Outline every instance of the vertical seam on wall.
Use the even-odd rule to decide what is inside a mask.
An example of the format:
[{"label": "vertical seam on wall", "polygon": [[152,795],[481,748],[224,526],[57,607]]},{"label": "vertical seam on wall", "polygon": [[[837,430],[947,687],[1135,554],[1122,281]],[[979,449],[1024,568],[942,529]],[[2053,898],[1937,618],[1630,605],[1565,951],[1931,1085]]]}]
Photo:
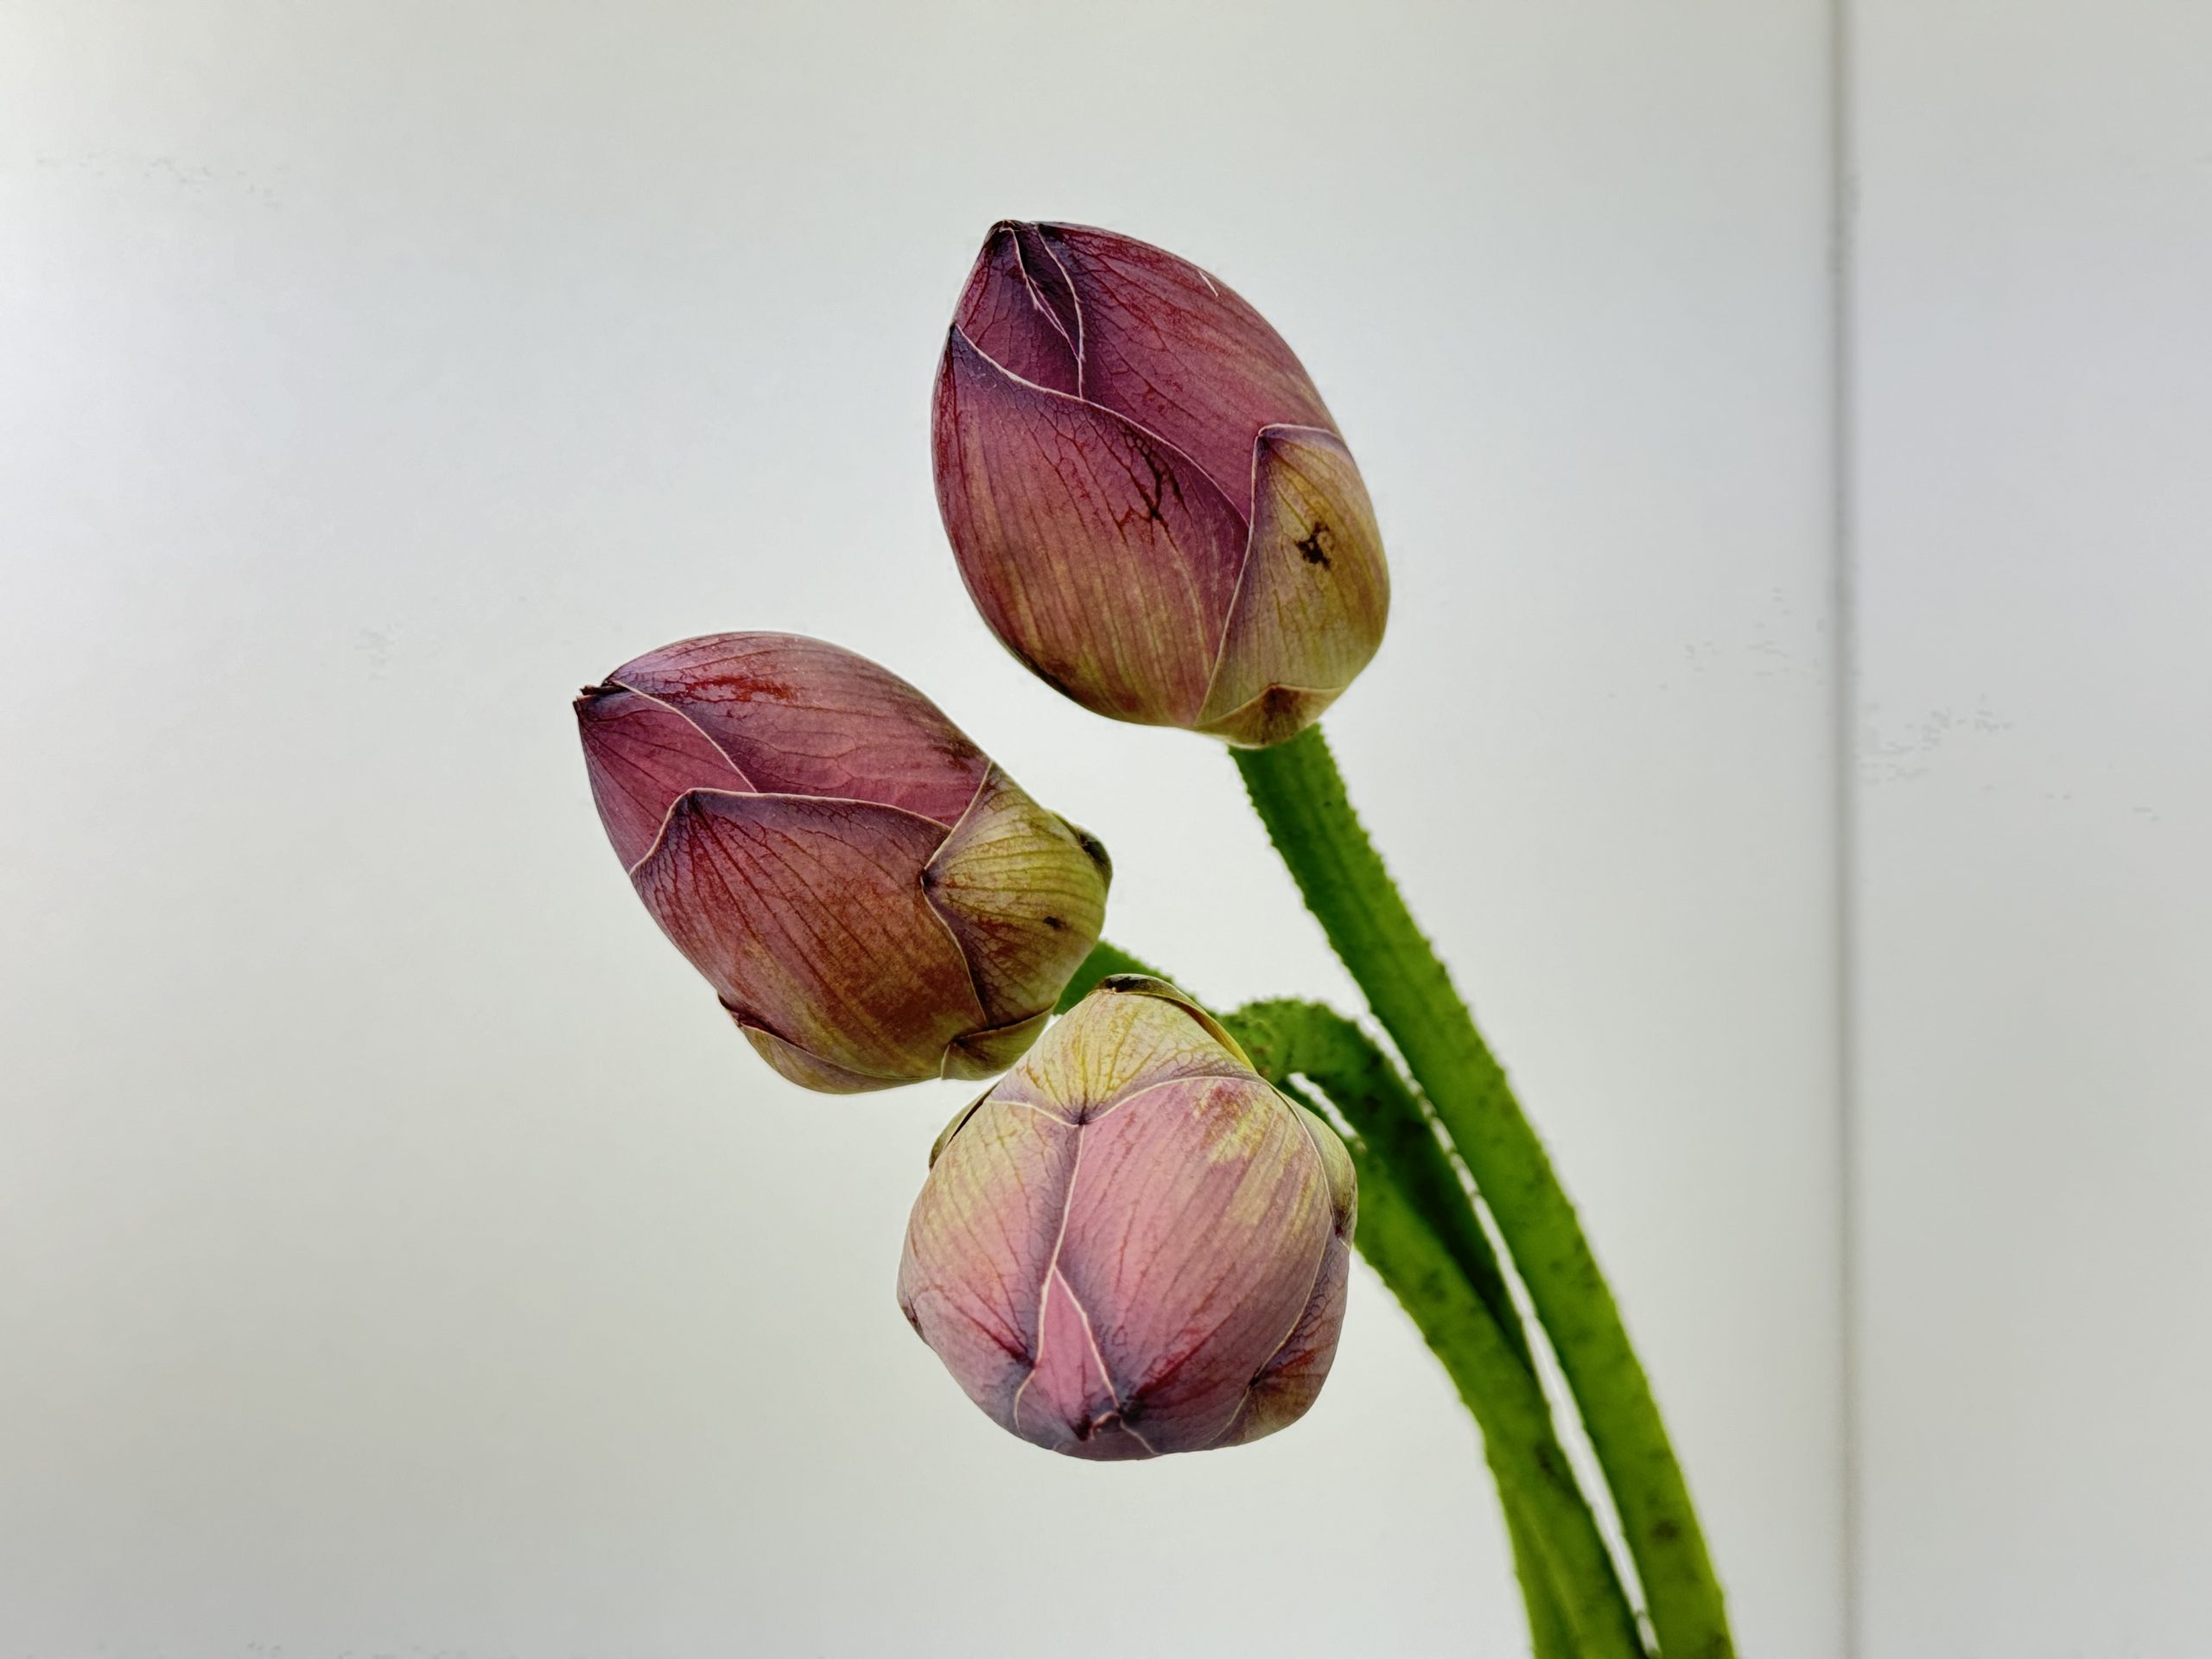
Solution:
[{"label": "vertical seam on wall", "polygon": [[1830,385],[1832,741],[1833,749],[1834,994],[1836,1056],[1835,1137],[1838,1193],[1838,1295],[1840,1377],[1839,1444],[1843,1651],[1847,1659],[1859,1659],[1863,1637],[1860,1198],[1858,1039],[1858,591],[1855,529],[1855,276],[1857,189],[1854,110],[1853,0],[1828,0]]}]

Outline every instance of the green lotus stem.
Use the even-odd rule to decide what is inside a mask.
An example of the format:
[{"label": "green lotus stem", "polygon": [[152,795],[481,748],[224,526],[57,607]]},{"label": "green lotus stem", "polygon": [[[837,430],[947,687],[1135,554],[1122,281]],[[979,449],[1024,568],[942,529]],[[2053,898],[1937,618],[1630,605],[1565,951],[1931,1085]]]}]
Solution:
[{"label": "green lotus stem", "polygon": [[[1390,1175],[1414,1211],[1488,1311],[1498,1333],[1533,1380],[1537,1375],[1521,1319],[1455,1160],[1436,1132],[1433,1117],[1389,1057],[1357,1024],[1318,1002],[1275,1000],[1249,1003],[1224,1019],[1259,1069],[1272,1079],[1300,1073],[1322,1090]],[[1509,1497],[1494,1459],[1516,1575],[1527,1609],[1535,1659],[1576,1659],[1582,1649],[1554,1592],[1551,1571],[1524,1497]],[[1630,1605],[1608,1554],[1602,1567],[1611,1585],[1605,1611],[1607,1632],[1634,1626]],[[1564,1459],[1552,1433],[1547,1403],[1539,1454],[1545,1467]],[[1434,1348],[1435,1342],[1402,1277],[1391,1287]],[[1590,1535],[1578,1526],[1579,1542]]]},{"label": "green lotus stem", "polygon": [[[1592,1516],[1557,1442],[1518,1317],[1465,1188],[1415,1096],[1388,1057],[1356,1024],[1319,1004],[1284,1000],[1255,1002],[1221,1018],[1260,1071],[1281,1087],[1300,1075],[1327,1096],[1355,1132],[1348,1144],[1361,1177],[1361,1220],[1353,1241],[1401,1301],[1475,1417],[1500,1494],[1537,1659],[1643,1654],[1628,1602]],[[1110,974],[1167,975],[1109,943],[1100,942],[1063,994],[1061,1008],[1071,1007]]]},{"label": "green lotus stem", "polygon": [[[1550,1572],[1522,1503],[1517,1499],[1503,1506],[1516,1580],[1522,1590],[1529,1631],[1532,1659],[1580,1659],[1574,1633],[1560,1607],[1549,1578]],[[1640,1656],[1645,1652],[1640,1643],[1634,1651]],[[1577,1496],[1587,1505],[1578,1486]]]},{"label": "green lotus stem", "polygon": [[1437,1133],[1433,1117],[1389,1057],[1356,1023],[1319,1003],[1289,999],[1249,1002],[1226,1017],[1257,1068],[1271,1077],[1295,1073],[1328,1081],[1326,1088],[1358,1134],[1390,1168],[1410,1204],[1460,1269],[1524,1364],[1535,1370],[1522,1320],[1456,1160]]},{"label": "green lotus stem", "polygon": [[[1356,1139],[1348,1141],[1360,1185],[1359,1249],[1412,1315],[1481,1431],[1484,1451],[1504,1500],[1511,1540],[1532,1546],[1535,1561],[1516,1559],[1533,1634],[1567,1630],[1565,1653],[1579,1659],[1644,1659],[1644,1649],[1601,1534],[1556,1439],[1541,1389],[1371,1147]],[[1286,1077],[1277,1085],[1298,1098],[1298,1085]],[[1530,1594],[1531,1580],[1551,1593]]]},{"label": "green lotus stem", "polygon": [[1500,1067],[1362,828],[1319,727],[1271,749],[1232,751],[1254,804],[1309,907],[1433,1107],[1472,1175],[1558,1357],[1617,1503],[1660,1650],[1666,1659],[1728,1659],[1734,1652],[1719,1582],[1681,1469],[1646,1376],[1574,1210]]}]

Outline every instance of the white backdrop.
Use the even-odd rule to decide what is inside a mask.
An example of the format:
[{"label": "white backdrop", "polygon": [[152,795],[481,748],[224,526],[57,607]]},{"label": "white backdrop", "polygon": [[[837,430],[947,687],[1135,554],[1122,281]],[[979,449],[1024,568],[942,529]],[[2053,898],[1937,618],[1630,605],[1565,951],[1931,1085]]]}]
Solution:
[{"label": "white backdrop", "polygon": [[1857,29],[1857,398],[1861,746],[1859,1002],[1865,1652],[1883,1658],[2190,1659],[2212,1650],[2212,8],[2177,0],[1989,5],[1864,0]]},{"label": "white backdrop", "polygon": [[2089,8],[1870,5],[1859,48],[1868,251],[1858,290],[1862,810],[1837,815],[1830,18],[1812,3],[1211,6],[95,3],[0,12],[0,1655],[1213,1655],[1511,1653],[1519,1618],[1471,1429],[1402,1318],[1363,1270],[1330,1389],[1297,1430],[1239,1452],[1096,1470],[1019,1445],[969,1408],[892,1304],[898,1237],[952,1090],[829,1101],[785,1087],[753,1058],[632,900],[590,810],[566,699],[638,650],[714,627],[781,626],[836,637],[922,683],[1032,790],[1114,849],[1111,935],[1217,998],[1343,987],[1210,743],[1093,721],[1027,678],[972,616],[941,540],[926,471],[926,386],[956,288],[987,224],[1003,213],[1084,219],[1163,242],[1225,275],[1298,346],[1361,456],[1390,545],[1398,606],[1384,653],[1329,721],[1371,822],[1521,1082],[1586,1210],[1678,1433],[1751,1655],[1840,1656],[1846,1626],[1837,823],[1857,824],[1861,1587],[1867,1654],[2190,1655],[2206,1535],[2179,1519],[2208,1448],[2182,1407],[2203,1394],[2204,950],[2205,491],[2203,23],[2181,7],[2126,6],[2137,31],[2083,53]]}]

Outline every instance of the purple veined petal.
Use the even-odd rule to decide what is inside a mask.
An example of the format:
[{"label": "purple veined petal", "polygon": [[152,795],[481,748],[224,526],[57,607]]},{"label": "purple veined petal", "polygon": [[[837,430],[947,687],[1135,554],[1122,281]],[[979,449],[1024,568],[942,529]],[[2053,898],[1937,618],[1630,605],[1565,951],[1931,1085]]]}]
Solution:
[{"label": "purple veined petal", "polygon": [[1077,323],[1066,278],[1031,228],[1003,222],[994,226],[963,289],[954,321],[976,348],[1012,374],[1049,390],[1068,394],[1076,393]]},{"label": "purple veined petal", "polygon": [[1341,1325],[1345,1259],[1357,1201],[1351,1159],[1329,1130],[1254,1073],[1219,1026],[1162,981],[1128,976],[1105,980],[996,1086],[956,1116],[939,1137],[909,1224],[899,1280],[901,1307],[971,1398],[1012,1433],[1064,1454],[1104,1460],[1199,1450],[1258,1437],[1300,1415],[1321,1387]]},{"label": "purple veined petal", "polygon": [[1389,608],[1389,574],[1373,512],[1361,474],[1340,438],[1313,428],[1271,427],[1261,435],[1254,448],[1255,506],[1248,558],[1197,728],[1243,747],[1262,747],[1294,735],[1317,719],[1371,659],[1382,638]]},{"label": "purple veined petal", "polygon": [[1095,1339],[1088,1313],[1079,1305],[1065,1276],[1055,1268],[1046,1279],[1036,1365],[1015,1394],[1009,1426],[1020,1436],[1056,1451],[1094,1461],[1125,1460],[1155,1456],[1155,1449],[1140,1429],[1128,1423]]},{"label": "purple veined petal", "polygon": [[938,1077],[949,1044],[988,1022],[956,942],[921,893],[920,873],[944,837],[941,829],[908,811],[870,803],[694,791],[673,807],[658,845],[632,869],[633,885],[665,932],[715,988],[741,1025],[758,1027],[838,1070],[893,1081]]},{"label": "purple veined petal", "polygon": [[933,423],[937,484],[943,518],[970,594],[1000,640],[1044,678],[1094,712],[1145,723],[1188,725],[1202,702],[1245,550],[1243,518],[1187,457],[1116,414],[1013,378],[953,329],[938,376]]},{"label": "purple veined petal", "polygon": [[698,728],[668,707],[632,691],[593,687],[577,699],[575,706],[592,791],[602,823],[626,869],[633,865],[652,849],[670,809],[680,796],[698,787],[744,793],[752,784]]},{"label": "purple veined petal", "polygon": [[658,699],[696,726],[759,791],[857,800],[903,809],[949,828],[967,808],[989,764],[980,750],[922,692],[864,657],[818,639],[771,632],[704,635],[645,655],[613,671],[607,683]]},{"label": "purple veined petal", "polygon": [[1242,1410],[1253,1383],[1294,1332],[1311,1300],[1333,1230],[1329,1186],[1315,1150],[1292,1109],[1268,1084],[1249,1076],[1171,1081],[1141,1091],[1084,1126],[1058,1264],[1077,1300],[1090,1313],[1096,1344],[1122,1402],[1122,1419],[1162,1452],[1197,1449],[1216,1442]]},{"label": "purple veined petal", "polygon": [[1320,1161],[1330,1197],[1332,1231],[1307,1306],[1290,1334],[1255,1378],[1243,1408],[1216,1444],[1224,1446],[1242,1444],[1271,1434],[1297,1421],[1313,1404],[1330,1370],[1339,1340],[1347,1297],[1349,1259],[1357,1222],[1357,1174],[1347,1150],[1333,1131],[1308,1110],[1292,1103],[1297,1116]]},{"label": "purple veined petal", "polygon": [[1041,236],[1037,225],[1014,221],[1002,222],[1015,236],[1024,276],[1062,334],[1071,343],[1078,369],[1082,353],[1082,325],[1078,303],[1066,270],[1057,255]]},{"label": "purple veined petal", "polygon": [[1031,227],[1042,246],[1052,252],[1072,289],[1080,321],[1082,355],[1079,395],[1128,417],[1192,457],[1241,514],[1249,511],[1251,446],[1262,427],[1287,423],[1334,430],[1336,425],[1303,365],[1275,330],[1239,296],[1196,265],[1148,244],[1088,226],[1047,223]]},{"label": "purple veined petal", "polygon": [[1052,1264],[1077,1151],[1075,1126],[1046,1112],[985,1100],[967,1110],[941,1141],[910,1219],[899,1276],[899,1302],[919,1335],[938,1353],[972,1400],[1006,1427],[1013,1427],[1014,1396],[1031,1373],[1039,1349],[1044,1286]]},{"label": "purple veined petal", "polygon": [[1221,1446],[1245,1444],[1286,1428],[1304,1415],[1316,1400],[1330,1370],[1340,1338],[1347,1297],[1350,1246],[1344,1237],[1332,1237],[1327,1245],[1313,1295],[1294,1331],[1254,1381],[1236,1417],[1213,1444]]},{"label": "purple veined petal", "polygon": [[924,874],[925,890],[962,945],[987,1014],[997,1021],[1027,1020],[1049,1009],[1095,943],[1103,925],[1109,869],[1102,847],[1039,805],[994,765],[968,811],[953,829]]}]

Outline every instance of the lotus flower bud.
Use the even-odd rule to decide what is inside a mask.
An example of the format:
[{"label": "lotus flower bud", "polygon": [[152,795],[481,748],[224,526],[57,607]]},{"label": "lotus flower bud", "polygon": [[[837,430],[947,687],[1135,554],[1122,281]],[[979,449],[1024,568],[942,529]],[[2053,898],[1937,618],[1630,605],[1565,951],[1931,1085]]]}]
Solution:
[{"label": "lotus flower bud", "polygon": [[1037,804],[917,690],[868,659],[818,640],[778,633],[728,633],[687,640],[637,658],[575,702],[593,791],[603,824],[639,894],[666,934],[711,985],[753,1046],[786,1078],[817,1090],[849,1093],[939,1076],[973,1079],[998,1073],[1027,1048],[1101,930],[1110,866],[1095,839]]},{"label": "lotus flower bud", "polygon": [[1090,710],[1119,719],[1199,730],[1248,747],[1282,741],[1316,720],[1375,654],[1385,627],[1389,581],[1379,536],[1362,477],[1313,383],[1286,343],[1248,303],[1200,269],[1140,241],[1077,226],[1003,222],[993,228],[963,291],[936,382],[932,444],[940,510],[969,593],[1001,642],[1043,678]]},{"label": "lotus flower bud", "polygon": [[1234,1041],[1205,1013],[1160,981],[1124,976],[1106,980],[941,1137],[909,1224],[898,1286],[902,1310],[973,1401],[1003,1427],[1032,1442],[1083,1459],[1114,1460],[1242,1444],[1294,1422],[1319,1395],[1340,1334],[1356,1202],[1353,1166],[1332,1131],[1260,1078]]}]

